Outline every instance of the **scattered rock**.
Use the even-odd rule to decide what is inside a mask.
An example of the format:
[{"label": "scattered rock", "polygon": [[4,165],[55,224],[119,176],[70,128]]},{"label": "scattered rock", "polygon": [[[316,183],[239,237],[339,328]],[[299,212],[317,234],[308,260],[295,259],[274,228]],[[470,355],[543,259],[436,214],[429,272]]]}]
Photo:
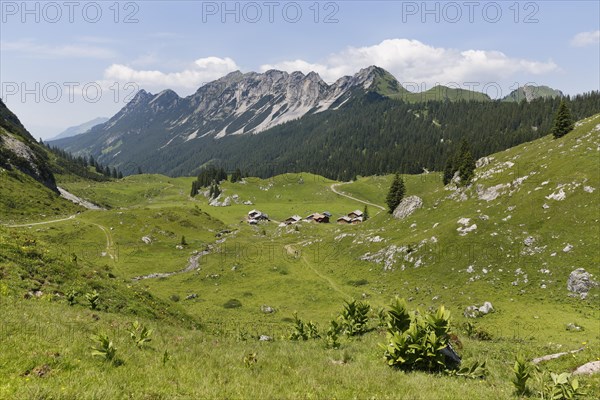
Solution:
[{"label": "scattered rock", "polygon": [[179,244],[177,246],[176,244],[176,249],[181,250],[185,249],[184,248],[183,245]]},{"label": "scattered rock", "polygon": [[466,226],[470,223],[470,218],[461,218],[456,222],[461,225]]},{"label": "scattered rock", "polygon": [[218,200],[222,197],[221,196],[220,194],[218,197],[214,199],[209,202],[209,205],[215,207],[224,207],[231,206],[231,197],[227,197],[221,202]]},{"label": "scattered rock", "polygon": [[565,199],[566,198],[566,194],[562,188],[560,188],[558,192],[555,192],[547,196],[546,195],[546,199],[552,199],[557,201],[561,201]]},{"label": "scattered rock", "polygon": [[275,310],[274,308],[267,305],[262,305],[261,307],[261,311],[266,314],[270,314],[275,312]]},{"label": "scattered rock", "polygon": [[578,268],[570,273],[567,284],[567,289],[571,292],[579,295],[581,299],[585,299],[590,289],[598,285],[598,282],[593,281],[590,274],[586,272],[584,268]]},{"label": "scattered rock", "polygon": [[146,244],[150,244],[152,243],[152,239],[149,236],[145,236],[141,238],[142,239],[140,240]]},{"label": "scattered rock", "polygon": [[540,362],[547,361],[561,357],[565,355],[572,354],[576,354],[574,353],[580,352],[585,349],[585,347],[581,347],[581,348],[575,350],[547,355],[533,359],[532,362],[534,364],[539,364]]},{"label": "scattered rock", "polygon": [[483,306],[472,305],[465,308],[463,315],[467,318],[476,318],[481,317],[494,311],[493,305],[489,302],[484,302]]},{"label": "scattered rock", "polygon": [[273,337],[266,335],[262,335],[259,337],[259,341],[273,341]]},{"label": "scattered rock", "polygon": [[393,214],[394,218],[400,219],[404,219],[410,215],[415,211],[423,206],[422,199],[417,196],[411,196],[404,198],[394,211]]},{"label": "scattered rock", "polygon": [[457,228],[457,230],[461,236],[464,236],[468,233],[473,231],[477,229],[477,225],[475,224],[472,225],[468,227],[461,227]]},{"label": "scattered rock", "polygon": [[493,158],[494,157],[482,157],[476,161],[476,168],[481,168],[490,164]]},{"label": "scattered rock", "polygon": [[577,368],[573,373],[573,375],[585,375],[594,374],[600,372],[600,361],[593,361],[588,363],[587,363]]},{"label": "scattered rock", "polygon": [[196,298],[199,296],[195,293],[194,293],[187,295],[185,299],[187,300],[191,300]]},{"label": "scattered rock", "polygon": [[477,195],[480,200],[491,201],[495,200],[497,198],[510,188],[510,184],[500,184],[493,186],[486,189],[483,185],[477,185],[476,189]]},{"label": "scattered rock", "polygon": [[593,193],[594,191],[596,189],[590,186],[585,186],[584,185],[583,190],[588,193]]},{"label": "scattered rock", "polygon": [[531,236],[528,236],[528,237],[524,239],[524,245],[529,247],[535,243],[535,238]]},{"label": "scattered rock", "polygon": [[569,331],[576,331],[574,332],[582,331],[583,329],[582,327],[576,324],[572,323],[568,323],[566,326],[566,330]]},{"label": "scattered rock", "polygon": [[484,315],[485,315],[495,310],[490,302],[485,302],[483,306],[479,307],[479,312]]},{"label": "scattered rock", "polygon": [[475,318],[479,316],[479,311],[477,306],[469,306],[464,310],[463,315],[467,318]]},{"label": "scattered rock", "polygon": [[574,246],[570,244],[566,244],[568,245],[564,247],[562,251],[565,252],[570,252],[573,248]]}]

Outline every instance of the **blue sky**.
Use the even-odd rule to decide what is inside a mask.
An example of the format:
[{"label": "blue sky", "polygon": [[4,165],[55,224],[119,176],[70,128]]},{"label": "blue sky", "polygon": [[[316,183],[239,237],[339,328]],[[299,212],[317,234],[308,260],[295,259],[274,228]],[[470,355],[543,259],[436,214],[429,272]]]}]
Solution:
[{"label": "blue sky", "polygon": [[600,88],[600,7],[597,1],[424,2],[420,1],[258,1],[254,2],[168,1],[25,2],[1,0],[0,5],[0,95],[35,137],[49,138],[68,127],[102,116],[110,117],[125,105],[135,91],[142,88],[154,93],[170,87],[182,96],[190,95],[201,85],[234,70],[261,72],[271,68],[318,72],[327,83],[372,64],[388,70],[409,89],[428,89],[437,83],[485,91],[493,97],[507,94],[518,85],[529,83],[551,86],[571,95]]}]

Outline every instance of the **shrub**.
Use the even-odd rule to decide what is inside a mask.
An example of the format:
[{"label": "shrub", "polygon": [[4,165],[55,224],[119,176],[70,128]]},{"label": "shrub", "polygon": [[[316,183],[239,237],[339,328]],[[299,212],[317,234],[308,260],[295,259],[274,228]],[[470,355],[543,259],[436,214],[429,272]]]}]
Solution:
[{"label": "shrub", "polygon": [[172,294],[170,297],[170,300],[174,302],[179,302],[180,300],[180,296],[176,294]]},{"label": "shrub", "polygon": [[348,281],[348,284],[356,287],[363,286],[367,285],[369,283],[368,280],[364,279],[359,279],[361,280],[352,280]]},{"label": "shrub", "polygon": [[224,303],[223,307],[229,309],[238,308],[242,307],[242,303],[239,300],[235,299],[231,299]]}]

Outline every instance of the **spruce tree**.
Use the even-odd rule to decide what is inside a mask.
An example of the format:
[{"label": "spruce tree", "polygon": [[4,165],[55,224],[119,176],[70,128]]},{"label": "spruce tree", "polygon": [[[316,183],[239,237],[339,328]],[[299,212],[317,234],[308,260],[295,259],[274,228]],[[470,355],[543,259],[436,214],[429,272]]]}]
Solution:
[{"label": "spruce tree", "polygon": [[462,184],[466,185],[470,182],[474,175],[474,171],[476,166],[476,163],[469,150],[467,150],[461,154],[459,169],[459,175],[461,179]]},{"label": "spruce tree", "polygon": [[574,124],[570,109],[569,109],[564,100],[562,100],[559,106],[559,108],[555,116],[553,126],[550,132],[553,134],[554,138],[558,138],[562,137],[574,129]]},{"label": "spruce tree", "polygon": [[454,167],[454,156],[450,155],[452,156],[449,156],[446,162],[443,175],[443,181],[444,185],[448,185],[451,181],[454,175],[455,170]]},{"label": "spruce tree", "polygon": [[368,207],[366,204],[363,211],[363,221],[365,221],[369,219]]},{"label": "spruce tree", "polygon": [[403,180],[398,173],[396,173],[393,181],[386,197],[386,203],[388,207],[388,213],[392,214],[393,212],[403,199],[405,192],[405,186]]}]

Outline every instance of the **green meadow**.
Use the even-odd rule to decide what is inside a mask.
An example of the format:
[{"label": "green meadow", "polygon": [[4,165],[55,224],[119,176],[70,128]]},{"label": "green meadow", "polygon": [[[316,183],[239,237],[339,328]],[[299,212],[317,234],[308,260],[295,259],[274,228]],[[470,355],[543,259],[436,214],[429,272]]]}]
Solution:
[{"label": "green meadow", "polygon": [[[221,199],[231,197],[231,206],[214,208],[203,194],[190,198],[192,178],[173,178],[157,175],[136,175],[109,182],[93,182],[66,175],[57,175],[58,185],[105,209],[86,210],[33,185],[18,211],[9,203],[18,201],[14,193],[23,183],[3,177],[0,237],[0,345],[0,399],[184,399],[219,398],[314,399],[517,399],[511,380],[517,353],[529,358],[584,348],[576,353],[539,364],[543,372],[568,372],[587,362],[600,360],[600,289],[594,287],[585,298],[569,296],[566,283],[572,270],[582,267],[599,279],[600,114],[580,122],[574,131],[558,140],[548,136],[493,155],[477,169],[473,183],[467,188],[444,187],[439,172],[404,176],[407,196],[420,196],[424,206],[400,221],[382,209],[392,176],[359,177],[355,182],[336,182],[310,173],[284,174],[269,179],[247,178],[238,183],[223,182]],[[486,361],[488,372],[484,380],[422,372],[405,372],[389,367],[378,344],[386,342],[385,329],[380,326],[377,311],[388,306],[396,295],[407,300],[409,308],[424,313],[444,305],[452,314],[452,330],[461,342],[458,351],[464,362]],[[340,338],[340,349],[326,348],[324,339],[289,341],[294,315],[317,324],[323,336],[346,300],[357,299],[370,303],[369,332],[361,336]],[[105,334],[114,342],[116,363],[91,355],[96,334]],[[287,217],[327,211],[332,214],[331,224],[302,223],[279,226]],[[138,349],[127,330],[135,320],[153,330],[150,343]],[[366,205],[371,218],[358,225],[339,225],[334,220]],[[600,398],[600,378],[596,375],[578,378],[587,399]],[[466,307],[491,302],[495,311],[480,318],[468,319],[462,314]],[[252,226],[246,222],[247,213],[255,208],[272,219]],[[486,334],[486,340],[468,334],[467,321]],[[99,304],[93,310],[85,295],[97,291]],[[567,330],[567,324],[577,324],[582,330]],[[258,341],[261,335],[271,336],[272,341]]]}]

